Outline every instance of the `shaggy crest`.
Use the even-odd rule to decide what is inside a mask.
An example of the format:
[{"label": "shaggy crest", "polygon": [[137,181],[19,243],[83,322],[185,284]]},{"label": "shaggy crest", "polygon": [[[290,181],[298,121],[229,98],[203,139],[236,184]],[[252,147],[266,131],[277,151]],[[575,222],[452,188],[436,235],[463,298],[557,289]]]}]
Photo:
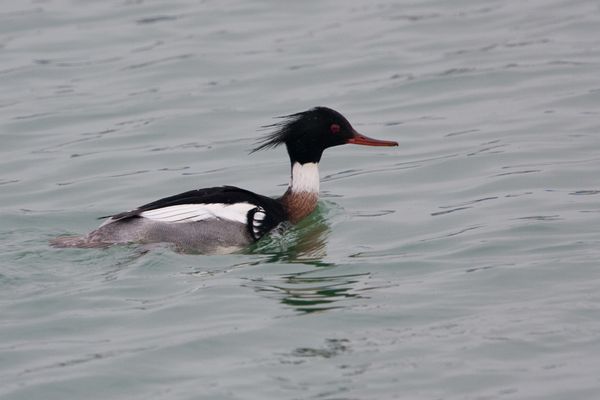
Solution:
[{"label": "shaggy crest", "polygon": [[309,121],[315,121],[320,119],[324,116],[330,116],[336,119],[341,119],[350,125],[341,114],[329,108],[320,106],[305,111],[278,117],[283,120],[277,123],[264,126],[261,128],[270,129],[276,129],[272,132],[265,135],[257,141],[257,146],[250,151],[251,154],[260,150],[273,148],[297,138],[307,132],[302,127]]}]

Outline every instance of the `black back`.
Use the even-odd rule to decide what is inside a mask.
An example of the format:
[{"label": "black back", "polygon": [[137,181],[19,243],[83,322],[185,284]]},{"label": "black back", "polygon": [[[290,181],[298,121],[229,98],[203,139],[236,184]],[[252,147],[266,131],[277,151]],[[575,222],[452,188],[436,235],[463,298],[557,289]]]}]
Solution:
[{"label": "black back", "polygon": [[211,204],[215,203],[228,204],[240,203],[244,202],[255,205],[262,208],[265,212],[265,217],[260,226],[258,234],[253,231],[252,222],[254,214],[257,210],[252,208],[248,213],[248,228],[252,237],[257,239],[272,229],[287,218],[284,208],[278,200],[246,190],[232,186],[222,186],[193,190],[157,200],[153,202],[143,205],[133,210],[116,214],[110,217],[115,221],[122,221],[131,218],[138,218],[142,212],[172,206],[188,204]]}]

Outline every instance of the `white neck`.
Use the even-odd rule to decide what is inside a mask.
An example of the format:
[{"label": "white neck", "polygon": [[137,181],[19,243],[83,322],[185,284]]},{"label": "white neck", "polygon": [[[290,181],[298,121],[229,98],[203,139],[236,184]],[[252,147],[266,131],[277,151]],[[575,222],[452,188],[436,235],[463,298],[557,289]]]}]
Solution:
[{"label": "white neck", "polygon": [[318,163],[309,163],[301,164],[295,161],[292,167],[291,178],[289,189],[293,192],[299,193],[297,192],[319,193],[319,184],[320,186],[319,178]]}]

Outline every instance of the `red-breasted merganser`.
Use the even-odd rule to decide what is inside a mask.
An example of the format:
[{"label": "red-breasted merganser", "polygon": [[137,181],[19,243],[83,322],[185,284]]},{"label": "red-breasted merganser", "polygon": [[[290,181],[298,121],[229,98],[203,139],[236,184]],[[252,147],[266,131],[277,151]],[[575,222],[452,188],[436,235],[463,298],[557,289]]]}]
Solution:
[{"label": "red-breasted merganser", "polygon": [[275,199],[232,186],[215,187],[193,190],[152,202],[132,210],[110,216],[99,228],[82,237],[61,237],[54,240],[53,244],[59,247],[98,247],[119,243],[171,243],[182,249],[209,252],[221,248],[237,248],[245,246],[258,240],[285,220],[295,224],[316,210],[319,192],[319,179],[318,164],[325,149],[347,143],[371,146],[397,146],[398,142],[372,139],[357,132],[343,115],[329,108],[317,107],[306,111],[285,116],[283,122],[272,125],[276,130],[262,138],[253,152],[285,144],[291,161],[291,178],[289,186],[282,197]]}]

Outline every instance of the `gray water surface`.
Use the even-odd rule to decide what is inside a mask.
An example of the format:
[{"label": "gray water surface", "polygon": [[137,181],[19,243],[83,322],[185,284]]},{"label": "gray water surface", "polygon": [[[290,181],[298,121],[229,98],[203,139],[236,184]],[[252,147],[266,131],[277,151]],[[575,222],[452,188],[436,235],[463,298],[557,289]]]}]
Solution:
[{"label": "gray water surface", "polygon": [[[0,398],[7,399],[600,399],[600,78],[600,6],[595,1],[307,1],[4,1],[0,5]],[[47,242],[56,235],[85,233],[99,225],[98,218],[193,188],[231,184],[276,197],[286,189],[290,168],[284,149],[248,154],[263,126],[275,122],[274,118],[318,105],[339,109],[364,135],[400,142],[400,148],[341,147],[327,150],[321,163],[322,199],[316,212],[292,230],[265,239],[237,255],[185,255],[162,246],[145,253],[134,245],[97,249],[53,249]]]}]

